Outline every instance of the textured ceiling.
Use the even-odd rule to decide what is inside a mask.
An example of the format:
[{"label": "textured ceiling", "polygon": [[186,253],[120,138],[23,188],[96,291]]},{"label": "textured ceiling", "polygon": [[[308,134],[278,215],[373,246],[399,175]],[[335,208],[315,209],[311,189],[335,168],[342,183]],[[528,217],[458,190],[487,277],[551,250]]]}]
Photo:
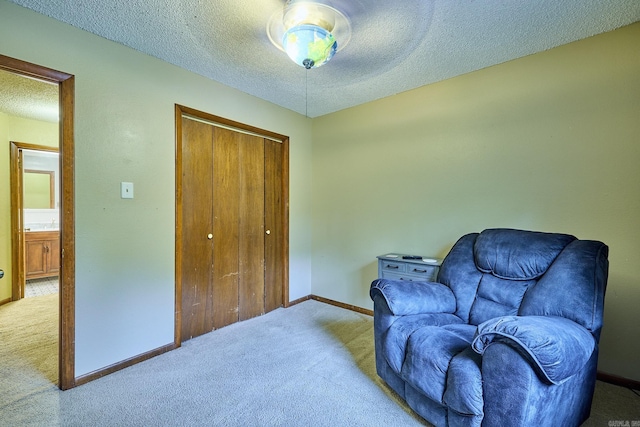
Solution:
[{"label": "textured ceiling", "polygon": [[27,118],[31,118],[43,121],[52,122],[56,122],[59,120],[58,101],[58,86],[54,84],[28,78],[0,70],[0,111],[13,116]]},{"label": "textured ceiling", "polygon": [[284,0],[10,0],[15,3],[169,62],[250,94],[311,117],[319,116],[545,50],[640,21],[640,0],[406,0],[393,2],[380,0],[334,0],[329,2],[350,17],[352,25],[351,42],[323,67],[307,71],[292,62],[269,42],[266,31],[269,18],[283,8]]}]

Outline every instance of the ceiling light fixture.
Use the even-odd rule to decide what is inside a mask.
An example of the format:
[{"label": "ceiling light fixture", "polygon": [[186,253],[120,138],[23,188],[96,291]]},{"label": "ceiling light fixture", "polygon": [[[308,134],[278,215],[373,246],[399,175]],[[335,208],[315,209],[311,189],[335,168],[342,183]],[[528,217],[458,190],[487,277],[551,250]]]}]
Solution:
[{"label": "ceiling light fixture", "polygon": [[344,14],[333,7],[326,1],[288,0],[282,11],[276,12],[269,21],[267,31],[269,38],[274,45],[285,52],[295,63],[308,69],[319,67],[328,62],[336,52],[344,48],[350,39],[351,29],[349,20]]}]

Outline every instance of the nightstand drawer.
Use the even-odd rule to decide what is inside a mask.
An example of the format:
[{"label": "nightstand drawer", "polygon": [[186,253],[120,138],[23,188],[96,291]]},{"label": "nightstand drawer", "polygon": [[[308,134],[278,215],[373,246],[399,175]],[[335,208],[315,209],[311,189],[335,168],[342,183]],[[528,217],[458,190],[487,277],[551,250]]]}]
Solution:
[{"label": "nightstand drawer", "polygon": [[435,281],[437,274],[437,267],[432,265],[426,265],[406,264],[406,272],[408,275],[415,276],[424,280],[431,281]]},{"label": "nightstand drawer", "polygon": [[380,264],[380,268],[382,272],[389,272],[391,273],[404,272],[406,264],[405,263],[397,262],[382,260]]},{"label": "nightstand drawer", "polygon": [[391,280],[414,281],[428,281],[428,279],[418,276],[411,275],[407,274],[398,273],[384,272],[382,278],[384,279]]}]

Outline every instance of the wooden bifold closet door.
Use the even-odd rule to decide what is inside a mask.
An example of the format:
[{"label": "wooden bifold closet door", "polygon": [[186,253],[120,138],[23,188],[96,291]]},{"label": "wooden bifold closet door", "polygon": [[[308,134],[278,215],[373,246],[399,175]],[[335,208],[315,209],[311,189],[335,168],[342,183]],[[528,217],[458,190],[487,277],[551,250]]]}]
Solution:
[{"label": "wooden bifold closet door", "polygon": [[282,143],[266,138],[201,121],[182,117],[182,180],[181,278],[182,296],[181,337],[183,341],[238,321],[258,316],[283,305],[283,244],[284,232],[282,188]]}]

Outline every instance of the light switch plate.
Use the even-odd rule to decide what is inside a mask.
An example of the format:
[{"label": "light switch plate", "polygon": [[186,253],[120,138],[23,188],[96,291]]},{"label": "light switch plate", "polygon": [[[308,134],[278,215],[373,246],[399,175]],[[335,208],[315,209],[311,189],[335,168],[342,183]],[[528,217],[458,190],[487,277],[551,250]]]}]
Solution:
[{"label": "light switch plate", "polygon": [[133,183],[129,182],[121,182],[121,198],[126,199],[133,199],[134,197],[134,188]]}]

